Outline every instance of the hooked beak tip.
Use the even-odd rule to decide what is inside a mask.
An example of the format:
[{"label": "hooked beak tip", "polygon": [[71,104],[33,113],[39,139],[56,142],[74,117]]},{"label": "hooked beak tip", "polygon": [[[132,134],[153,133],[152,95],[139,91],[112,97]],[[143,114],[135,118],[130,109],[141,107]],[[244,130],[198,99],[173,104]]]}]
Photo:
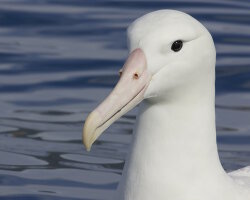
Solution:
[{"label": "hooked beak tip", "polygon": [[94,141],[94,134],[93,134],[95,131],[97,127],[96,128],[96,123],[95,123],[98,119],[95,113],[93,112],[91,112],[87,117],[85,121],[85,123],[83,129],[83,143],[87,151],[90,151],[91,149],[91,147]]},{"label": "hooked beak tip", "polygon": [[88,153],[91,149],[92,143],[89,141],[91,141],[87,136],[87,132],[86,134],[84,128],[83,131],[83,141],[82,141],[84,146],[87,152],[88,150]]},{"label": "hooked beak tip", "polygon": [[88,139],[87,137],[86,139],[86,135],[85,137],[86,133],[85,135],[83,130],[83,141],[82,141],[84,146],[87,152],[88,150],[88,153],[91,149],[92,144],[90,142]]}]

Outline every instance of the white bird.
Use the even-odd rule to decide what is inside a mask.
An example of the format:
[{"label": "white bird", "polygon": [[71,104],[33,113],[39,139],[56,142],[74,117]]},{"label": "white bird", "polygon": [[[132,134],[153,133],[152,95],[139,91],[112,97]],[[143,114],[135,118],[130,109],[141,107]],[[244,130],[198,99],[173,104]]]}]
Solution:
[{"label": "white bird", "polygon": [[116,200],[250,200],[250,166],[229,174],[225,172],[220,162],[217,149],[216,138],[215,109],[215,69],[216,53],[212,37],[205,27],[192,17],[182,12],[171,10],[161,10],[144,15],[133,22],[128,29],[128,38],[130,50],[130,54],[121,71],[121,78],[112,92],[86,119],[83,132],[83,141],[88,151],[91,146],[104,130],[125,113],[140,103],[139,110],[133,135],[133,143],[125,165],[121,181],[119,185]]}]

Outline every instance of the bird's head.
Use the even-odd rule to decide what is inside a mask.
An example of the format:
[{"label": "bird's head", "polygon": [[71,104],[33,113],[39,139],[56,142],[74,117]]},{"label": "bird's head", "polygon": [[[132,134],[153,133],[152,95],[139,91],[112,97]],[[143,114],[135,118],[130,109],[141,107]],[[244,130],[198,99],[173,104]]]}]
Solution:
[{"label": "bird's head", "polygon": [[213,77],[215,60],[215,50],[213,41],[211,36],[205,27],[192,17],[182,12],[171,10],[160,10],[144,15],[133,22],[128,29],[128,44],[130,49],[130,53],[124,65],[120,71],[120,79],[114,89],[104,101],[94,110],[90,113],[85,122],[83,133],[83,143],[88,151],[96,139],[115,121],[142,101],[142,100],[147,99],[177,98],[181,98],[181,94],[188,92],[187,88],[196,87],[204,77]]}]

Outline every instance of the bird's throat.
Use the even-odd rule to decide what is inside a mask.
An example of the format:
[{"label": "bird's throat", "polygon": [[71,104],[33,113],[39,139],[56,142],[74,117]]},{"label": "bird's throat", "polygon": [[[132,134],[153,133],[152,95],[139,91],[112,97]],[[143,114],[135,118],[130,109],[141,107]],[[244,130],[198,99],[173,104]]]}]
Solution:
[{"label": "bird's throat", "polygon": [[[213,90],[210,96],[203,98],[196,102],[195,99],[188,101],[178,101],[166,103],[157,103],[148,101],[144,101],[140,106],[139,113],[134,134],[133,143],[125,167],[123,174],[123,179],[119,187],[119,199],[121,200],[160,199],[177,197],[181,192],[187,196],[186,192],[187,188],[189,192],[193,189],[197,189],[202,182],[216,183],[216,178],[223,179],[227,177],[220,163],[217,150],[216,137],[214,98]],[[200,101],[204,98],[204,102]]]}]

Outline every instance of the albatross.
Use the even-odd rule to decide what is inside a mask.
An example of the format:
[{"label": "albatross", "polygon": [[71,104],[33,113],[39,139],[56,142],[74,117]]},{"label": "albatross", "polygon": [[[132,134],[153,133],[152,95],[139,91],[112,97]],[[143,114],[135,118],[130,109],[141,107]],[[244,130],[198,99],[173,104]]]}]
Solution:
[{"label": "albatross", "polygon": [[88,152],[96,139],[115,121],[138,104],[139,109],[133,134],[133,139],[116,195],[114,200],[250,200],[250,166],[227,174],[221,164],[218,154],[216,139],[215,108],[215,71],[216,53],[213,40],[207,29],[199,22],[189,15],[179,11],[169,10],[160,10],[145,15],[135,20],[129,27],[127,32],[129,49],[130,54],[120,72],[121,76],[116,86],[106,99],[87,116],[83,130],[83,142]]}]

